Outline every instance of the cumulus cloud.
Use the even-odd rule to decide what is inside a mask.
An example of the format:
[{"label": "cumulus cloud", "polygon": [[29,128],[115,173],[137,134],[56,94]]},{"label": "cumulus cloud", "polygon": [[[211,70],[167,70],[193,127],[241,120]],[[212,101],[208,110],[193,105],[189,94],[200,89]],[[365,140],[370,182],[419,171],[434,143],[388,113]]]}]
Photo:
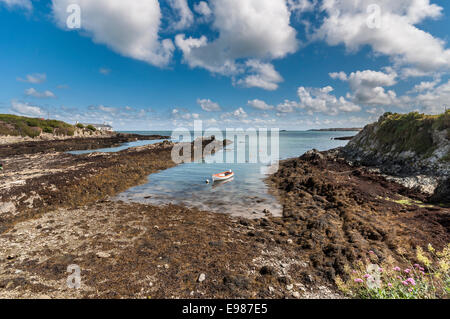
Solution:
[{"label": "cumulus cloud", "polygon": [[15,7],[22,8],[28,10],[32,10],[33,6],[32,5],[31,0],[0,0],[0,4],[2,3],[6,5],[6,7],[11,8]]},{"label": "cumulus cloud", "polygon": [[242,86],[247,87],[255,87],[260,88],[271,91],[278,89],[278,84],[284,80],[279,73],[275,69],[273,65],[269,63],[262,63],[260,60],[247,60],[246,65],[249,70],[245,78],[238,80],[237,83]]},{"label": "cumulus cloud", "polygon": [[169,4],[176,13],[178,19],[179,20],[171,24],[171,28],[174,30],[181,30],[189,27],[193,24],[194,20],[194,16],[188,5],[187,0],[168,0]]},{"label": "cumulus cloud", "polygon": [[214,102],[209,99],[198,99],[197,101],[198,105],[200,105],[203,110],[207,112],[218,111],[222,110],[221,109],[220,105],[218,103]]},{"label": "cumulus cloud", "polygon": [[248,116],[248,115],[245,110],[241,107],[235,110],[235,111],[223,113],[221,116],[221,118],[229,122],[229,121],[233,120],[237,120],[241,121],[247,118]]},{"label": "cumulus cloud", "polygon": [[435,88],[437,84],[438,84],[442,81],[441,80],[439,77],[431,81],[423,81],[418,84],[416,84],[412,90],[411,89],[410,93],[419,93],[431,90]]},{"label": "cumulus cloud", "polygon": [[450,107],[450,79],[449,81],[440,85],[435,88],[430,89],[426,92],[418,95],[414,98],[413,104],[417,106],[422,108],[426,113],[430,113],[435,114],[444,112],[446,107],[448,110]]},{"label": "cumulus cloud", "polygon": [[[176,36],[176,44],[183,53],[184,61],[191,67],[202,67],[212,72],[227,75],[237,75],[245,72],[247,68],[256,73],[240,81],[242,85],[273,89],[280,80],[277,78],[263,78],[269,74],[260,74],[264,69],[269,70],[270,66],[257,61],[283,58],[288,54],[296,52],[298,45],[296,37],[296,30],[290,26],[290,13],[285,0],[210,0],[210,7],[214,16],[213,29],[217,31],[218,37],[210,42],[204,35],[198,38],[186,37],[183,33]],[[236,61],[242,59],[250,59],[255,61],[242,65]]]},{"label": "cumulus cloud", "polygon": [[37,106],[31,105],[28,103],[24,103],[16,100],[12,100],[11,103],[11,109],[12,111],[20,114],[20,115],[29,116],[40,116],[44,115],[44,111],[39,107]]},{"label": "cumulus cloud", "polygon": [[340,112],[356,112],[361,110],[361,107],[347,100],[343,97],[338,98],[330,93],[335,90],[331,86],[327,86],[322,88],[311,88],[299,87],[297,92],[299,97],[300,101],[297,106],[303,109],[305,109],[311,114],[318,112],[334,115],[338,114]]},{"label": "cumulus cloud", "polygon": [[337,79],[348,82],[352,93],[348,95],[354,103],[359,104],[372,106],[377,105],[391,105],[398,102],[396,93],[392,90],[386,91],[384,87],[389,87],[395,85],[397,82],[397,73],[390,68],[385,68],[386,72],[368,70],[353,72],[348,75],[344,72],[334,73],[330,73],[330,78]]},{"label": "cumulus cloud", "polygon": [[276,110],[281,113],[291,113],[295,111],[295,109],[300,107],[298,102],[286,100],[285,101],[277,106]]},{"label": "cumulus cloud", "polygon": [[274,109],[274,106],[270,105],[263,101],[258,99],[253,99],[255,100],[248,101],[248,105],[254,108],[261,110],[270,110]]},{"label": "cumulus cloud", "polygon": [[317,2],[317,0],[287,0],[287,2],[289,10],[295,12],[300,13],[304,12],[311,11],[313,10]]},{"label": "cumulus cloud", "polygon": [[[442,13],[442,7],[435,4],[431,4],[429,0],[361,0],[356,2],[352,0],[328,0],[322,2],[321,9],[326,15],[324,21],[315,34],[316,38],[323,39],[330,45],[344,44],[348,50],[355,51],[366,45],[371,46],[375,53],[391,57],[398,66],[406,66],[410,68],[409,74],[411,75],[415,72],[427,72],[443,68],[450,69],[450,50],[446,49],[443,41],[418,28],[418,24],[429,18],[435,19],[440,17]],[[381,8],[380,19],[380,28],[374,27],[367,23],[372,18],[368,12],[368,6],[375,4]]]},{"label": "cumulus cloud", "polygon": [[[200,115],[196,113],[191,113],[186,110],[174,108],[171,113],[171,118],[175,120],[195,120],[200,118]],[[173,122],[176,123],[178,122]]]},{"label": "cumulus cloud", "polygon": [[212,14],[212,12],[207,2],[203,1],[200,1],[200,2],[194,5],[194,11],[203,16],[207,18],[211,16]]},{"label": "cumulus cloud", "polygon": [[39,84],[45,82],[47,77],[45,73],[37,73],[33,74],[29,74],[24,78],[17,78],[18,81],[22,82],[26,82],[34,84]]},{"label": "cumulus cloud", "polygon": [[67,15],[66,10],[69,4],[77,4],[81,7],[82,17],[82,21],[81,28],[97,43],[104,44],[120,54],[158,66],[165,66],[170,62],[174,50],[174,46],[171,40],[167,39],[160,41],[159,37],[159,33],[161,21],[161,12],[158,0],[130,0],[126,1],[118,0],[98,0],[94,1],[86,0],[52,0],[53,15],[56,21],[61,28],[66,28],[66,23]]},{"label": "cumulus cloud", "polygon": [[54,98],[56,97],[54,93],[48,90],[42,92],[38,91],[34,88],[28,88],[30,89],[26,89],[25,92],[26,95],[38,98]]}]

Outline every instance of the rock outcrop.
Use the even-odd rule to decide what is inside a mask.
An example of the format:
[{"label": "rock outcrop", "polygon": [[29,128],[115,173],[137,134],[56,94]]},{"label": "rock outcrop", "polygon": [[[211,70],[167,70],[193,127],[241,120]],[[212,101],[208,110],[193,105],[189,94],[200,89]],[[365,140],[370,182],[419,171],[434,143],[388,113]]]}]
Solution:
[{"label": "rock outcrop", "polygon": [[[430,178],[434,179],[434,188],[438,185],[436,191],[440,194],[447,184],[450,177],[450,109],[443,114],[437,115],[426,115],[415,112],[407,114],[398,114],[386,113],[375,123],[368,125],[341,150],[342,156],[354,163],[378,168],[383,173],[397,177],[408,178],[409,183],[412,177],[427,184],[429,184]],[[445,202],[444,198],[437,193],[431,198]],[[425,189],[430,189],[429,185],[415,185]],[[444,196],[450,197],[444,192]]]}]

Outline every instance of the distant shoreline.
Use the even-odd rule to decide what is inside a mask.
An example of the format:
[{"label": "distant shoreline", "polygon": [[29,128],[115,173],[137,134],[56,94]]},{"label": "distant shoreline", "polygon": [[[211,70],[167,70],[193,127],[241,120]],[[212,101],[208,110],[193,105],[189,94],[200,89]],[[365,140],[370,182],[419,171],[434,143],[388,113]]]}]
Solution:
[{"label": "distant shoreline", "polygon": [[307,131],[311,131],[322,132],[328,131],[337,132],[359,131],[361,131],[364,129],[362,128],[328,128],[326,129],[311,129]]}]

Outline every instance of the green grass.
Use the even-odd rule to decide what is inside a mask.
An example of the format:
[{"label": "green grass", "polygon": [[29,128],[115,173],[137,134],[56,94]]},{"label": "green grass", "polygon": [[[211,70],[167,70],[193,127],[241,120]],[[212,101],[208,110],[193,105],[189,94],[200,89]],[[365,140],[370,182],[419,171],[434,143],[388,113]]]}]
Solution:
[{"label": "green grass", "polygon": [[19,116],[8,114],[0,114],[0,135],[24,136],[35,137],[40,135],[41,131],[46,133],[50,133],[58,135],[64,135],[73,136],[75,131],[75,127],[71,125],[61,121],[53,120],[48,120],[36,118],[32,118]]},{"label": "green grass", "polygon": [[386,113],[381,117],[377,124],[378,128],[374,136],[382,143],[383,151],[388,152],[395,146],[395,152],[400,153],[406,151],[412,151],[424,157],[429,157],[435,150],[437,146],[433,143],[433,131],[437,130],[440,131],[447,129],[449,132],[450,124],[450,109],[443,114],[437,115],[427,115],[414,112],[408,114]]}]

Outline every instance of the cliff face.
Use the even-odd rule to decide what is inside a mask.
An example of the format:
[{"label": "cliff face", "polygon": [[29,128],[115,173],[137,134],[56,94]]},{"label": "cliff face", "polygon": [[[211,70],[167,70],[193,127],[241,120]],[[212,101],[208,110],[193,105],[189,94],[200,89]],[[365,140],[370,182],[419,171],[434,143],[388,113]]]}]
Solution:
[{"label": "cliff face", "polygon": [[375,123],[368,125],[355,137],[349,143],[342,151],[347,160],[359,162],[364,165],[376,166],[386,173],[400,175],[422,174],[439,177],[450,176],[450,110],[443,114],[431,116],[417,113],[401,114],[386,113]]},{"label": "cliff face", "polygon": [[375,123],[368,125],[342,149],[342,154],[347,160],[367,166],[373,166],[380,169],[382,173],[404,178],[403,184],[429,190],[433,193],[432,200],[436,202],[450,203],[450,195],[447,191],[450,177],[450,109],[443,114],[437,115],[426,115],[417,113],[399,114],[386,113]]}]

